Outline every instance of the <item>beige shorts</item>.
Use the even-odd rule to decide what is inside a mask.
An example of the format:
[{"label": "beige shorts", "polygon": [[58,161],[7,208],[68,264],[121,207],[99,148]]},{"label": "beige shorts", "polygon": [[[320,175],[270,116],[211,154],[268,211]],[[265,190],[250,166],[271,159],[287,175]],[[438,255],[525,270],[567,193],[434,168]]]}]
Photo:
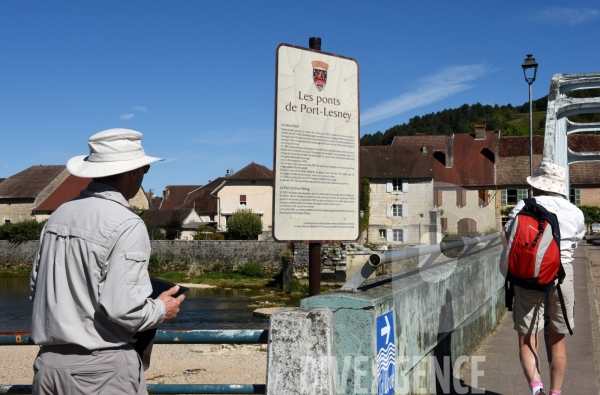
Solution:
[{"label": "beige shorts", "polygon": [[[544,325],[544,315],[545,293],[543,292],[529,290],[514,286],[515,296],[513,306],[513,313],[514,329],[521,333],[528,334],[536,333],[543,329]],[[563,316],[556,286],[553,286],[549,295],[549,306],[550,328],[558,333],[568,334],[569,332]],[[573,280],[573,269],[571,264],[566,264],[564,267],[566,275],[561,287],[569,322],[572,329],[574,329],[575,325],[573,314],[575,302]]]},{"label": "beige shorts", "polygon": [[40,350],[34,364],[33,395],[78,395],[101,394],[138,395],[147,394],[146,385],[144,375],[138,355],[134,349],[107,350],[91,352],[75,346],[44,346]]}]

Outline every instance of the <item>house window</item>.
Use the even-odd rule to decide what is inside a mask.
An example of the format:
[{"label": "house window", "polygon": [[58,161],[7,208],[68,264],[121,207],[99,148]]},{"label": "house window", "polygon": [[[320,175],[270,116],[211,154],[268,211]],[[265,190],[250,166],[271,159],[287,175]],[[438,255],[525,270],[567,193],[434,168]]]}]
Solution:
[{"label": "house window", "polygon": [[402,230],[400,229],[394,229],[393,232],[393,241],[396,242],[401,242],[403,241],[402,234]]},{"label": "house window", "polygon": [[434,201],[433,205],[437,207],[437,206],[441,206],[443,204],[442,195],[442,190],[434,190],[433,197],[434,195]]},{"label": "house window", "polygon": [[387,181],[386,188],[386,192],[408,192],[408,180],[404,179],[388,179]]},{"label": "house window", "polygon": [[486,190],[478,190],[479,200],[479,205],[482,206],[487,206],[489,203],[489,198],[488,191]]},{"label": "house window", "polygon": [[502,206],[513,206],[517,204],[521,200],[527,198],[528,194],[528,189],[502,189]]},{"label": "house window", "polygon": [[4,222],[5,226],[6,225],[11,223],[11,220],[9,219],[5,219]]},{"label": "house window", "polygon": [[209,218],[209,219],[212,223],[214,220],[214,215],[210,215]]},{"label": "house window", "polygon": [[570,188],[570,192],[569,199],[572,204],[579,205],[581,204],[580,193],[581,192],[580,189],[574,188]]},{"label": "house window", "polygon": [[462,207],[467,205],[467,200],[466,193],[467,191],[463,189],[464,190],[457,190],[456,193],[456,202],[457,206]]},{"label": "house window", "polygon": [[386,238],[386,229],[379,229],[379,238]]},{"label": "house window", "polygon": [[441,231],[446,231],[448,228],[448,218],[443,217],[441,218],[440,219]]},{"label": "house window", "polygon": [[246,206],[246,195],[240,195],[240,206]]},{"label": "house window", "polygon": [[388,205],[387,206],[387,216],[388,218],[393,217],[407,217],[408,215],[408,206],[405,204],[390,204]]}]

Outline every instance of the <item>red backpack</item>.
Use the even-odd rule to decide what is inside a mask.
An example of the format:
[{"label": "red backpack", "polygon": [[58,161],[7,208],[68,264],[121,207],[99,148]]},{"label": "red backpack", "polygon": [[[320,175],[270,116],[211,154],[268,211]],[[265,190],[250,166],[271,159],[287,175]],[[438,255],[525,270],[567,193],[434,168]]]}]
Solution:
[{"label": "red backpack", "polygon": [[[546,302],[554,281],[558,279],[557,289],[563,315],[570,333],[572,332],[567,316],[562,293],[560,286],[565,277],[565,272],[561,262],[560,241],[560,229],[556,215],[537,203],[534,198],[524,199],[525,205],[516,216],[511,226],[507,249],[505,290],[507,308],[511,311],[514,294],[513,285],[530,290],[535,290],[546,293]],[[545,320],[548,325],[549,319],[546,308]]]}]

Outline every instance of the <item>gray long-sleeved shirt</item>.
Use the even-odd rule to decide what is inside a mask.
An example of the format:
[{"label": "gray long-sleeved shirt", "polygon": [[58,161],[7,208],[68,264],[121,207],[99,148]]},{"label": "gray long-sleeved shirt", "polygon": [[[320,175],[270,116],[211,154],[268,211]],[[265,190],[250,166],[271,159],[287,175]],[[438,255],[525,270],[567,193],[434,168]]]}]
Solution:
[{"label": "gray long-sleeved shirt", "polygon": [[144,223],[130,208],[123,196],[115,189],[105,184],[93,182],[77,198],[62,205],[53,213],[42,231],[39,250],[33,265],[30,282],[30,299],[34,302],[32,322],[32,340],[41,345],[73,344],[82,346],[90,350],[124,345],[132,341],[134,333],[156,327],[164,320],[165,306],[162,301],[148,298],[152,291],[147,268],[150,251],[150,243]]}]

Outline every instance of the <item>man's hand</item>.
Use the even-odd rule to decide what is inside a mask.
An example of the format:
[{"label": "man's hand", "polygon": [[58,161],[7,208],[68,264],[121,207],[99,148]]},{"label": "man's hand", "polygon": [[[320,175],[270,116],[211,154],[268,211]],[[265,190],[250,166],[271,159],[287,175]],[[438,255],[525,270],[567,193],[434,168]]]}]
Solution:
[{"label": "man's hand", "polygon": [[175,286],[168,290],[162,293],[158,296],[157,300],[162,300],[165,305],[166,309],[165,315],[164,322],[168,322],[173,320],[177,316],[181,302],[185,299],[185,295],[181,295],[176,298],[171,297],[179,290],[179,285],[175,285]]}]

